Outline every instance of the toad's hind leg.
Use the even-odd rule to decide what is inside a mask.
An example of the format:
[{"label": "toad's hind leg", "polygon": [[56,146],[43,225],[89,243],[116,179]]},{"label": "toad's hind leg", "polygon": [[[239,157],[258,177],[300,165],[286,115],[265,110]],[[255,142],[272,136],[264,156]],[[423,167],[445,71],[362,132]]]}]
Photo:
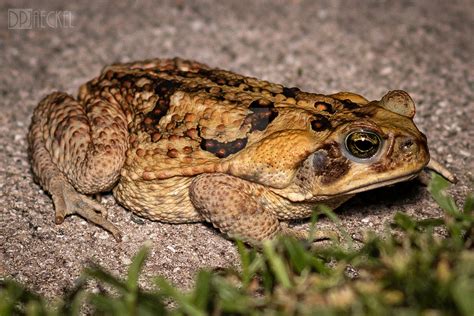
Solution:
[{"label": "toad's hind leg", "polygon": [[261,186],[230,175],[216,173],[214,174],[203,174],[195,178],[190,187],[190,197],[193,204],[206,221],[210,222],[215,227],[232,238],[238,238],[250,244],[259,245],[262,240],[271,239],[280,234],[293,236],[299,239],[304,239],[309,237],[307,232],[295,230],[280,222],[274,209],[273,209],[278,202],[270,201],[266,189]]},{"label": "toad's hind leg", "polygon": [[45,97],[34,111],[28,137],[33,171],[42,187],[51,194],[55,207],[56,223],[61,223],[67,215],[76,213],[111,232],[116,239],[120,238],[120,232],[115,226],[105,219],[106,209],[99,203],[86,196],[92,194],[110,190],[119,178],[121,168],[124,162],[127,148],[128,135],[126,118],[123,110],[119,104],[111,98],[107,99],[90,100],[84,105],[65,93],[56,92]]}]

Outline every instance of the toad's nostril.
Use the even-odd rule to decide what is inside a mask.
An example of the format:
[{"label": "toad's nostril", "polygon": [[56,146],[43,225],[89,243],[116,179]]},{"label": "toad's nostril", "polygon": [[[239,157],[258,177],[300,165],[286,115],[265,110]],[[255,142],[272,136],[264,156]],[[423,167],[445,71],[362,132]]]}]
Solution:
[{"label": "toad's nostril", "polygon": [[404,140],[400,143],[400,148],[401,150],[406,152],[411,151],[413,151],[415,147],[415,143],[412,138],[408,138]]}]

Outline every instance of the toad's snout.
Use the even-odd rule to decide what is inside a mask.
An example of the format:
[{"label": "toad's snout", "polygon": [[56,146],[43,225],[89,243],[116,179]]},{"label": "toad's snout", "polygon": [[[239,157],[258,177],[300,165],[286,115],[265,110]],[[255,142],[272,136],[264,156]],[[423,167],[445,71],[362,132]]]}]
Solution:
[{"label": "toad's snout", "polygon": [[399,153],[403,160],[408,161],[417,162],[424,165],[428,163],[430,157],[427,144],[424,138],[416,137],[409,135],[406,135],[395,138],[394,151]]}]

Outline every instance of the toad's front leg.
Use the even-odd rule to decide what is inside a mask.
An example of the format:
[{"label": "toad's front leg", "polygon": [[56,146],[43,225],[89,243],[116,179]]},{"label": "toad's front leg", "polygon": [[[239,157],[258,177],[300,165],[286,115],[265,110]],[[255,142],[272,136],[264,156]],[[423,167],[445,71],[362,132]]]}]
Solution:
[{"label": "toad's front leg", "polygon": [[111,232],[115,238],[120,239],[120,232],[115,226],[105,219],[106,209],[100,204],[85,195],[93,194],[110,190],[119,177],[125,158],[125,153],[127,149],[128,135],[126,118],[120,104],[112,99],[91,99],[86,103],[79,102],[65,93],[56,92],[43,99],[34,112],[28,138],[33,170],[42,187],[52,195],[56,213],[55,219],[57,223],[61,223],[66,215],[76,213]]}]

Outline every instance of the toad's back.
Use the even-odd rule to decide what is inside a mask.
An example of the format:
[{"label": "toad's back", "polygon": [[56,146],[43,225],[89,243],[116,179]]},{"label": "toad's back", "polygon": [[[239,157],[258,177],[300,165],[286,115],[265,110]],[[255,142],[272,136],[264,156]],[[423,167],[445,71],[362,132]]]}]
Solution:
[{"label": "toad's back", "polygon": [[89,82],[81,88],[79,99],[86,104],[93,104],[92,100],[106,96],[112,102],[119,103],[126,114],[130,136],[129,161],[134,164],[129,168],[149,179],[170,177],[176,175],[193,175],[208,170],[224,170],[222,164],[230,159],[225,159],[260,141],[267,136],[278,131],[293,129],[312,129],[320,132],[333,128],[340,120],[334,113],[346,110],[346,117],[351,116],[350,111],[359,108],[358,102],[366,105],[366,100],[358,95],[346,94],[331,96],[303,92],[296,88],[288,88],[284,86],[218,69],[213,69],[200,63],[176,59],[170,60],[157,60],[134,63],[113,65],[105,68],[99,77]]}]

